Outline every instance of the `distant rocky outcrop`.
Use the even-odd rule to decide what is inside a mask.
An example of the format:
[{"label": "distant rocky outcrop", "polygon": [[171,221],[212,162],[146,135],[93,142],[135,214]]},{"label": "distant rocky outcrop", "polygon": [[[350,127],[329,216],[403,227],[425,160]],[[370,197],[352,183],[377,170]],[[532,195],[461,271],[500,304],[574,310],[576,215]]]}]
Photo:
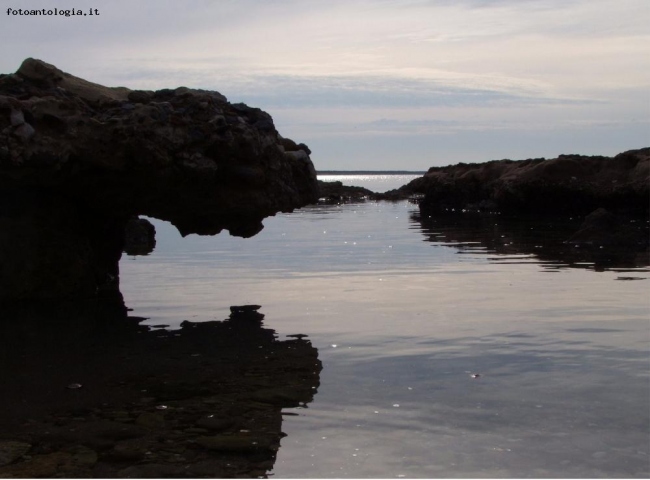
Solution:
[{"label": "distant rocky outcrop", "polygon": [[562,155],[554,159],[503,160],[472,164],[460,164],[443,167],[433,167],[422,177],[414,180],[398,191],[404,193],[419,193],[425,195],[419,206],[426,211],[462,210],[546,214],[570,213],[586,214],[600,207],[616,211],[647,215],[650,205],[650,147],[622,153],[613,157],[570,155]]},{"label": "distant rocky outcrop", "polygon": [[26,59],[15,74],[0,75],[0,301],[94,297],[102,294],[119,296],[118,262],[125,242],[124,227],[132,216],[144,215],[169,221],[183,234],[216,234],[225,229],[235,236],[249,237],[262,230],[262,219],[281,211],[289,211],[318,200],[316,174],[306,146],[280,137],[269,114],[241,103],[230,103],[218,92],[185,88],[145,91],[105,87],[77,78],[39,60]]},{"label": "distant rocky outcrop", "polygon": [[328,182],[319,180],[318,182],[320,201],[327,203],[334,203],[360,201],[373,198],[376,194],[370,190],[363,187],[355,186],[344,186],[341,181],[336,181]]}]

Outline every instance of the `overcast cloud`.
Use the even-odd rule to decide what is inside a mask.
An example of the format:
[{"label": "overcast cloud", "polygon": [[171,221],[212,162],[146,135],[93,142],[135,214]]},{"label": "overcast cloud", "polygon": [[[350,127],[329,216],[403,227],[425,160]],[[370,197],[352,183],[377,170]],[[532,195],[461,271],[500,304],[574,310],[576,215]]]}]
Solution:
[{"label": "overcast cloud", "polygon": [[[68,72],[105,85],[147,89],[186,86],[218,90],[234,102],[242,101],[270,112],[280,133],[310,145],[318,169],[425,169],[432,165],[506,158],[552,157],[562,153],[609,154],[650,145],[650,2],[646,0],[350,0],[344,1],[270,0],[114,0],[110,2],[56,0],[3,0],[0,24],[0,73],[14,72],[25,57],[37,57]],[[100,15],[71,17],[6,15],[7,8],[38,9],[98,8]]]}]

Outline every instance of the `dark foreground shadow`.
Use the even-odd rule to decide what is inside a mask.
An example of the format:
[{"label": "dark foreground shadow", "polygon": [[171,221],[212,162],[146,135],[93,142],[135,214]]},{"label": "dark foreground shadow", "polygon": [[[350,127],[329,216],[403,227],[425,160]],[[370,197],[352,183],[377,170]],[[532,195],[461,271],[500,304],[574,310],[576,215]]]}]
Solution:
[{"label": "dark foreground shadow", "polygon": [[301,334],[290,340],[278,341],[273,330],[261,327],[263,316],[253,307],[231,307],[232,314],[225,322],[183,323],[181,330],[169,331],[141,326],[139,318],[129,317],[119,308],[109,310],[94,304],[5,310],[0,327],[2,350],[0,356],[0,478],[64,477],[68,478],[263,477],[272,469],[280,445],[283,408],[306,406],[316,394],[321,366],[316,349]]},{"label": "dark foreground shadow", "polygon": [[502,215],[474,213],[437,213],[429,215],[419,212],[412,212],[410,221],[416,225],[428,242],[457,248],[460,253],[485,253],[491,261],[515,263],[519,261],[523,263],[537,262],[550,270],[566,268],[585,268],[600,271],[611,269],[619,270],[644,268],[650,266],[650,257],[648,248],[649,234],[647,218],[630,218],[621,220],[611,228],[589,230],[582,217],[550,218],[528,216],[510,217]]}]

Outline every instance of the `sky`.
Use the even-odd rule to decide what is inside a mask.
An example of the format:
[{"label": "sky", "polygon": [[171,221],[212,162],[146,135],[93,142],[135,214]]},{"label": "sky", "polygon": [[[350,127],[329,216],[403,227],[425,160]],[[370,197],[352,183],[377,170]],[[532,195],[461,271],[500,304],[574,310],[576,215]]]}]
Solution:
[{"label": "sky", "polygon": [[[560,154],[609,155],[650,145],[650,0],[182,0],[55,0],[0,0],[0,73],[13,73],[27,56],[44,60],[71,74],[100,84],[150,90],[183,86],[220,91],[233,103],[242,102],[270,112],[281,135],[309,145],[317,170],[424,170],[433,166],[498,159],[553,158]],[[96,10],[97,15],[41,16],[14,15],[11,10],[56,9]]]}]

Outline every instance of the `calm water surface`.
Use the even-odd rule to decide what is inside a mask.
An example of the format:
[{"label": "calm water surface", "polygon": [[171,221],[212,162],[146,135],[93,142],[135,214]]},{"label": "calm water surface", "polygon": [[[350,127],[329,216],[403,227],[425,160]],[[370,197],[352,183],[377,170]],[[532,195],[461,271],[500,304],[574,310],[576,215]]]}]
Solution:
[{"label": "calm water surface", "polygon": [[227,317],[231,304],[260,304],[268,326],[281,336],[305,333],[317,349],[324,366],[315,400],[305,408],[287,409],[283,424],[284,438],[271,474],[281,478],[304,477],[647,477],[650,473],[650,330],[649,269],[637,258],[612,266],[568,252],[545,252],[544,230],[530,244],[518,245],[520,238],[495,218],[489,241],[462,225],[420,217],[416,206],[405,201],[313,206],[265,220],[265,229],[252,239],[189,236],[183,240],[171,225],[156,221],[158,245],[148,257],[123,257],[121,264],[122,289],[126,303],[151,324],[167,324],[176,329],[182,320],[219,320]]}]

